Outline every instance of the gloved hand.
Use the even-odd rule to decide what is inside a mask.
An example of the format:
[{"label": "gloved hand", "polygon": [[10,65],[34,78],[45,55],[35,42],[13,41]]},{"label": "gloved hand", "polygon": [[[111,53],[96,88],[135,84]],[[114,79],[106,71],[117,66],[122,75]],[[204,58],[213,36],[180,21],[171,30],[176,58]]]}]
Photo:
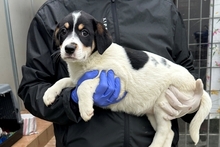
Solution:
[{"label": "gloved hand", "polygon": [[77,82],[75,89],[71,92],[71,96],[72,100],[76,103],[78,103],[78,99],[77,90],[79,86],[82,82],[86,80],[95,78],[98,74],[100,72],[97,70],[91,70],[93,71],[89,71],[83,74],[82,76]]},{"label": "gloved hand", "polygon": [[192,97],[188,97],[182,94],[176,87],[172,86],[170,86],[166,92],[166,97],[168,101],[169,102],[162,102],[161,101],[160,106],[167,114],[168,115],[164,117],[164,119],[169,120],[171,120],[182,116],[188,113],[193,113],[198,110],[201,100],[203,92],[203,83],[201,86],[201,83],[197,83],[196,88],[195,92],[194,90],[194,94]]},{"label": "gloved hand", "polygon": [[[120,83],[120,79],[117,77],[115,77],[113,70],[109,70],[106,74],[106,71],[101,71],[99,78],[100,78],[99,84],[96,89],[94,94],[93,95],[94,104],[97,106],[103,107],[112,104],[116,103],[123,99],[126,94],[126,92],[123,97],[118,99],[121,87]],[[92,79],[96,77],[98,74],[98,70],[93,70],[95,71],[90,71],[85,73],[79,80],[77,83],[76,88],[72,91],[71,96],[74,102],[78,103],[77,89],[80,84],[84,81],[88,79]]]}]

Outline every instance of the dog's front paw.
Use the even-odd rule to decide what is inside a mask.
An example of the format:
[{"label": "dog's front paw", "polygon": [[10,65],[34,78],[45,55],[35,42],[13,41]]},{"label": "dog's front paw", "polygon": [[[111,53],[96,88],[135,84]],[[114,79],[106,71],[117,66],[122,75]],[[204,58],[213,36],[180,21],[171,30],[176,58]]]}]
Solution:
[{"label": "dog's front paw", "polygon": [[56,88],[50,87],[50,89],[49,87],[45,93],[44,92],[43,100],[46,106],[50,105],[51,104],[55,101],[56,96],[60,94],[60,90]]},{"label": "dog's front paw", "polygon": [[92,107],[91,109],[87,108],[83,109],[85,108],[81,109],[83,108],[80,109],[80,114],[83,120],[87,122],[88,121],[91,119],[94,114],[94,110]]}]

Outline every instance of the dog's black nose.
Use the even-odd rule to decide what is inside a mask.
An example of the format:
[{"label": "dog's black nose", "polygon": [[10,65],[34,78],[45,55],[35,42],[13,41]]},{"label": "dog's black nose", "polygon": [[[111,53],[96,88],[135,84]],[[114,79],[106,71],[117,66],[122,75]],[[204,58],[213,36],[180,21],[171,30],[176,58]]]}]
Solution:
[{"label": "dog's black nose", "polygon": [[76,44],[69,44],[65,46],[65,49],[66,53],[71,54],[73,54],[76,48]]}]

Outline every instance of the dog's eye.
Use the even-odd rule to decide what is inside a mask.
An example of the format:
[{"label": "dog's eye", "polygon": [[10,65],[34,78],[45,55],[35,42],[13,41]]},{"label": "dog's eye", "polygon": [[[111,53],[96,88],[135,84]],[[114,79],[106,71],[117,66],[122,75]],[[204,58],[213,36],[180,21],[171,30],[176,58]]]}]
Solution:
[{"label": "dog's eye", "polygon": [[82,36],[87,37],[89,34],[88,30],[84,29],[81,31]]},{"label": "dog's eye", "polygon": [[67,29],[66,28],[62,28],[60,33],[62,36],[66,35],[67,31]]}]

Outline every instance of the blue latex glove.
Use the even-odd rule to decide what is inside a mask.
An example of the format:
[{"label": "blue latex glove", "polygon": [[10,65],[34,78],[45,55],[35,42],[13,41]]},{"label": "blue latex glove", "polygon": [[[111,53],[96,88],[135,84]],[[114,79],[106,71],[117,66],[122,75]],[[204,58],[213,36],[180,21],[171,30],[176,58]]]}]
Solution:
[{"label": "blue latex glove", "polygon": [[92,79],[96,77],[98,75],[99,71],[97,70],[92,70],[94,71],[89,71],[83,74],[82,76],[78,81],[74,90],[72,91],[71,96],[72,100],[76,103],[78,103],[78,99],[77,92],[78,86],[84,81],[88,79]]},{"label": "blue latex glove", "polygon": [[[94,94],[93,95],[94,104],[97,106],[103,107],[112,104],[116,103],[123,99],[125,97],[126,93],[125,93],[123,97],[118,99],[120,91],[121,86],[120,83],[120,78],[116,77],[115,79],[114,75],[115,77],[113,70],[109,70],[106,74],[106,71],[101,71],[100,76],[100,80],[99,84],[96,89]],[[77,89],[80,84],[84,81],[88,79],[92,79],[96,77],[98,74],[98,70],[93,70],[95,71],[90,71],[85,73],[79,80],[77,83],[76,88],[72,91],[71,96],[74,102],[78,103]]]}]

